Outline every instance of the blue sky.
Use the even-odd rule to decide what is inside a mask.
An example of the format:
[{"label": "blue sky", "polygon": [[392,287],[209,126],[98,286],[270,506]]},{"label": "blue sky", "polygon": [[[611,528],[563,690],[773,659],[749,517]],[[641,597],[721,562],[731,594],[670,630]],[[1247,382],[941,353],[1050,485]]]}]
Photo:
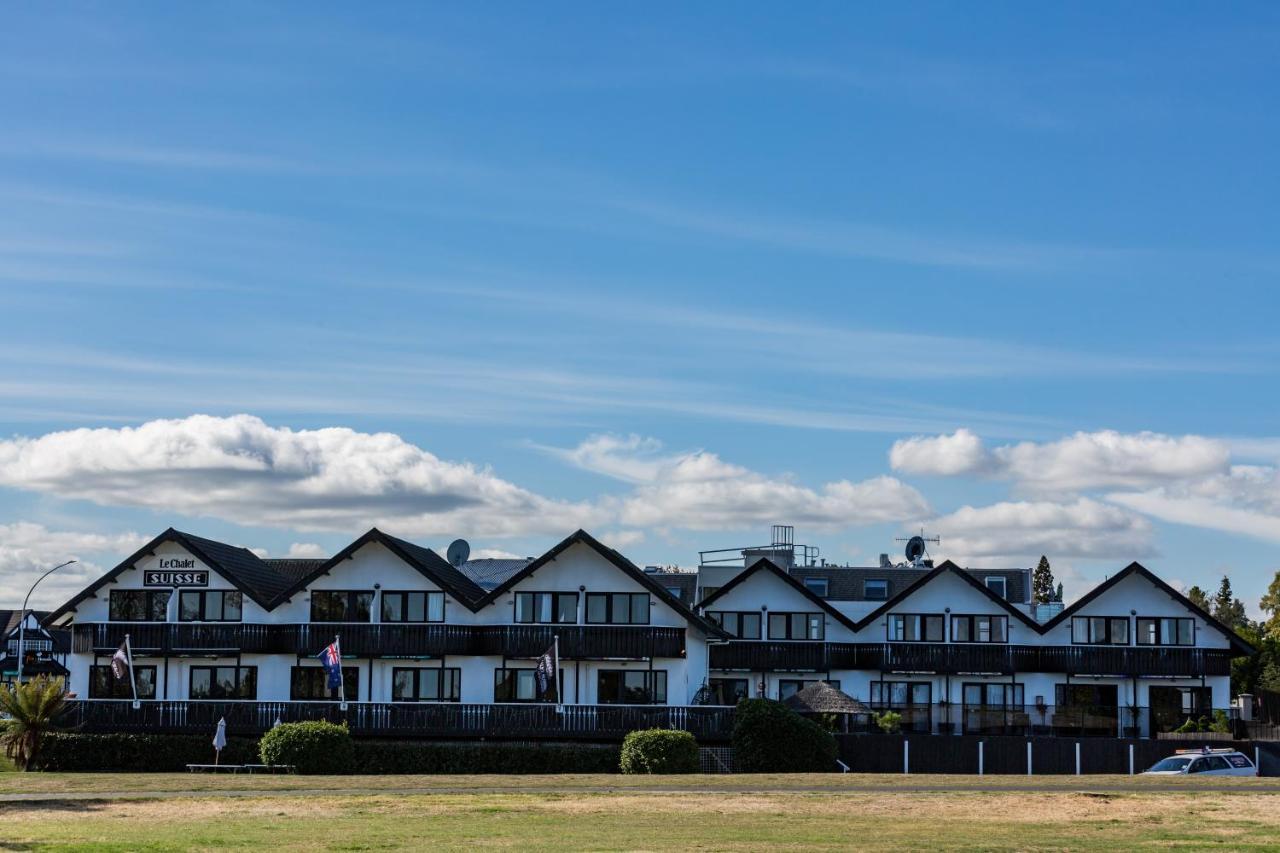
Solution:
[{"label": "blue sky", "polygon": [[1187,586],[1229,574],[1252,608],[1280,562],[1276,316],[1280,13],[1266,4],[1034,8],[1019,4],[808,5],[803,11],[740,4],[563,6],[99,5],[10,9],[0,41],[0,589],[10,605],[36,566],[72,553],[90,565],[49,590],[52,600],[168,524],[282,554],[333,551],[375,522],[441,549],[456,534],[495,551],[535,554],[583,523],[641,562],[692,563],[697,550],[762,540],[769,521],[792,522],[831,559],[867,562],[920,524],[943,533],[942,553],[984,564],[1024,563],[1046,550],[1074,594],[1135,558]]}]

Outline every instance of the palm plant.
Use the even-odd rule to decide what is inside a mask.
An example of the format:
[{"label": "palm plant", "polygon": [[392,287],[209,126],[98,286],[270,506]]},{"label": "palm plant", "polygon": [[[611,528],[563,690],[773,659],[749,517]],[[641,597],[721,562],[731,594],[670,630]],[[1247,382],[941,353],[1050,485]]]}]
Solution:
[{"label": "palm plant", "polygon": [[41,676],[27,682],[0,689],[0,712],[8,718],[3,721],[3,731],[0,735],[6,754],[20,770],[26,770],[32,766],[39,752],[43,735],[58,729],[57,722],[65,707],[63,680]]}]

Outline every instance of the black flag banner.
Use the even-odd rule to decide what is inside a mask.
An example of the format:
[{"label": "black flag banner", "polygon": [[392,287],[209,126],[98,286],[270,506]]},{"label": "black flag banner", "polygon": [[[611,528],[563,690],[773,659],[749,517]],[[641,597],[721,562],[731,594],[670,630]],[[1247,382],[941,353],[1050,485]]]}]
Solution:
[{"label": "black flag banner", "polygon": [[559,703],[557,675],[559,669],[558,650],[554,643],[538,660],[535,676],[539,700]]}]

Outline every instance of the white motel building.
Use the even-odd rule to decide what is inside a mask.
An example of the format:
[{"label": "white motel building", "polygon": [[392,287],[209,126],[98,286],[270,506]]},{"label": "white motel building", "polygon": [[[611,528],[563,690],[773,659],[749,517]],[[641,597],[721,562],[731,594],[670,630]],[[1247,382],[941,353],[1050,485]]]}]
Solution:
[{"label": "white motel building", "polygon": [[[704,553],[697,569],[642,568],[580,530],[541,555],[527,559],[466,559],[465,548],[449,548],[449,556],[373,529],[328,559],[262,559],[247,549],[168,529],[49,615],[43,625],[70,630],[69,681],[77,722],[90,731],[208,731],[224,716],[232,733],[262,732],[278,720],[345,719],[357,736],[615,739],[633,728],[655,726],[686,728],[707,741],[727,737],[738,698],[760,696],[784,700],[810,682],[824,680],[873,709],[899,711],[904,729],[915,732],[1147,737],[1229,706],[1230,660],[1253,651],[1243,640],[1140,564],[1123,567],[1068,606],[1031,604],[1029,569],[976,569],[923,559],[921,547],[908,548],[910,559],[867,567],[827,565],[813,548],[794,545],[791,527],[776,527],[770,545]],[[317,655],[337,638],[344,666],[342,691],[329,689]],[[538,690],[537,660],[559,646],[559,696]],[[135,681],[113,679],[109,663],[128,635]]]}]

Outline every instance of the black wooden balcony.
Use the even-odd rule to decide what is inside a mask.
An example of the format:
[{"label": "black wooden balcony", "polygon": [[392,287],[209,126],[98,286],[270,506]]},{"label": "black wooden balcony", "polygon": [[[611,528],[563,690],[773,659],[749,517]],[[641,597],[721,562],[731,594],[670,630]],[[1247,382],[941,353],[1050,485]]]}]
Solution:
[{"label": "black wooden balcony", "polygon": [[536,657],[549,650],[558,635],[562,659],[637,659],[685,657],[685,631],[681,628],[649,626],[456,625],[434,624],[312,623],[294,624],[228,623],[86,623],[73,626],[73,650],[79,653],[110,654],[121,646],[127,633],[135,656],[167,655],[171,656],[255,653],[314,656],[339,635],[343,654],[351,658],[386,657],[441,657],[451,655],[485,655],[515,657]]},{"label": "black wooden balcony", "polygon": [[536,738],[617,741],[634,729],[673,728],[692,732],[700,742],[726,741],[731,733],[734,708],[698,706],[567,705],[560,708],[546,704],[348,703],[346,710],[334,702],[180,701],[144,701],[135,709],[130,701],[85,700],[70,702],[66,724],[87,732],[212,733],[220,719],[226,718],[228,736],[261,734],[279,721],[325,720],[347,724],[356,736],[479,738]]}]

